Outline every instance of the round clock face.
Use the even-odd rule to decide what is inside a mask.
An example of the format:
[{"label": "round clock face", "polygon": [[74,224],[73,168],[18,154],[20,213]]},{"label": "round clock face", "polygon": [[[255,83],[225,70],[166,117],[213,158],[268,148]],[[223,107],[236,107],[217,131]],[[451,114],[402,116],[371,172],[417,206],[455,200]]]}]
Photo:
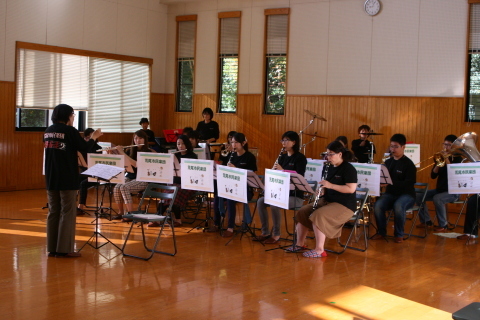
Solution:
[{"label": "round clock face", "polygon": [[379,1],[377,0],[367,0],[365,3],[364,8],[366,13],[372,16],[378,14],[379,10],[380,12],[381,5]]}]

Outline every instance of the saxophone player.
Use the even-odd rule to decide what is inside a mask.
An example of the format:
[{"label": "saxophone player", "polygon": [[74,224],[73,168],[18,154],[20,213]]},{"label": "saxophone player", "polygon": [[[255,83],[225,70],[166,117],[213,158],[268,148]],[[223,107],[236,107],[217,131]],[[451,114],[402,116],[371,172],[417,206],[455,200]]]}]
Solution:
[{"label": "saxophone player", "polygon": [[331,164],[328,169],[328,174],[324,174],[324,178],[320,183],[325,190],[324,197],[320,198],[315,209],[313,202],[302,207],[298,212],[296,218],[298,222],[296,226],[296,230],[297,234],[296,241],[292,246],[286,249],[286,252],[298,252],[307,250],[305,243],[308,230],[314,229],[315,237],[315,249],[304,252],[303,256],[309,258],[319,258],[327,256],[324,246],[326,238],[335,238],[340,236],[343,224],[352,217],[356,209],[357,170],[350,163],[353,159],[353,153],[345,148],[341,142],[337,141],[333,141],[327,147],[327,151],[328,159]]},{"label": "saxophone player", "polygon": [[[295,171],[303,176],[306,170],[307,159],[303,154],[299,152],[300,147],[299,136],[295,131],[287,131],[281,137],[282,150],[276,160],[272,169],[275,170],[288,170]],[[264,197],[260,197],[257,202],[257,206],[262,226],[262,234],[253,241],[262,241],[266,244],[275,244],[279,242],[280,236],[281,216],[280,207],[270,206],[272,215],[273,230],[271,235],[270,233],[269,222],[267,210],[267,206],[264,202]],[[298,190],[291,190],[289,197],[289,207],[300,207],[303,203],[303,192]]]}]

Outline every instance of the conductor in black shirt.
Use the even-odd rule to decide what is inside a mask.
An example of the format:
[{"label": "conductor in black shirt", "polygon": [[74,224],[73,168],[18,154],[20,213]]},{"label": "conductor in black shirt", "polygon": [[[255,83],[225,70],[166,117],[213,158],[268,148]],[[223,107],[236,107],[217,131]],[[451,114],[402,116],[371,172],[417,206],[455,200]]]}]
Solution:
[{"label": "conductor in black shirt", "polygon": [[202,115],[204,120],[199,122],[196,129],[200,136],[200,139],[207,142],[214,142],[218,139],[220,134],[219,129],[218,123],[212,120],[213,118],[213,110],[210,108],[206,108],[202,111]]},{"label": "conductor in black shirt", "polygon": [[386,211],[393,210],[394,214],[394,240],[397,244],[403,242],[405,219],[407,210],[413,207],[416,195],[414,185],[416,182],[416,168],[411,159],[404,155],[406,141],[406,137],[402,134],[394,134],[390,140],[390,148],[391,157],[385,163],[391,177],[393,184],[386,187],[386,192],[376,201],[374,210],[378,233],[372,237],[373,240],[384,239],[387,233],[386,228],[387,223],[386,216]]}]

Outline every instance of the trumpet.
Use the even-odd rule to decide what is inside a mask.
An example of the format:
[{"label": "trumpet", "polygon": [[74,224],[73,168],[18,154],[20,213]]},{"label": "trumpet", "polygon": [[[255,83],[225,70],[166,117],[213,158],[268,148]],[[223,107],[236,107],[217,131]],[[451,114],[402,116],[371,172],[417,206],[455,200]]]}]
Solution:
[{"label": "trumpet", "polygon": [[[96,150],[96,152],[110,151],[113,150],[117,149],[117,147],[107,147],[105,148]],[[124,149],[134,147],[142,146],[145,144],[137,144],[139,145],[135,145],[123,146],[122,148]]]},{"label": "trumpet", "polygon": [[[313,210],[316,210],[318,206],[320,198],[322,198],[324,195],[325,190],[324,189],[323,185],[320,185],[317,191],[313,206]],[[324,171],[322,176],[322,180],[325,180],[328,176],[328,170],[331,163],[329,162],[325,162],[324,167],[325,165],[325,171]]]},{"label": "trumpet", "polygon": [[231,152],[230,150],[229,152],[230,144],[228,143],[224,143],[225,149],[224,148],[221,152],[221,156],[223,157],[227,157]]},{"label": "trumpet", "polygon": [[272,169],[275,169],[276,165],[278,165],[278,163],[279,159],[284,152],[285,152],[285,148],[283,147],[282,147],[278,156],[274,164]]}]

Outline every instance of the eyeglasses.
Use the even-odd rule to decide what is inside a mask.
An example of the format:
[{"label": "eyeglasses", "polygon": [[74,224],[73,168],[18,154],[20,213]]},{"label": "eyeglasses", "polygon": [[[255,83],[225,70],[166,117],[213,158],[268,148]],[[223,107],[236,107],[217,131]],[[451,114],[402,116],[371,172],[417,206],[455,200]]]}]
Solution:
[{"label": "eyeglasses", "polygon": [[338,153],[331,152],[329,153],[324,154],[329,157],[334,156],[332,155],[337,155]]},{"label": "eyeglasses", "polygon": [[392,149],[397,149],[402,147],[398,145],[397,145],[390,145],[391,150]]},{"label": "eyeglasses", "polygon": [[453,145],[450,143],[442,143],[443,146],[447,147],[451,147]]},{"label": "eyeglasses", "polygon": [[279,141],[281,142],[279,143],[286,143],[291,141],[293,141],[288,139],[284,139]]}]

